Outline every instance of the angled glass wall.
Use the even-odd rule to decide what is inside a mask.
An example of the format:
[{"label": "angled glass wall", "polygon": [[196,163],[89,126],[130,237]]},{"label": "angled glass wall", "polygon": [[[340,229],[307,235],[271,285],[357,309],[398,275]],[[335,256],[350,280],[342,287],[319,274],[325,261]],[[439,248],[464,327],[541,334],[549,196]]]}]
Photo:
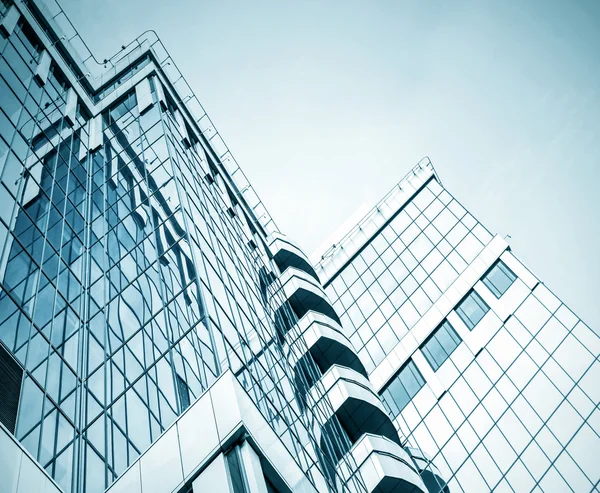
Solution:
[{"label": "angled glass wall", "polygon": [[[501,238],[494,237],[441,186],[432,172],[402,204],[386,213],[385,203],[326,254],[316,269],[352,341],[406,443],[430,459],[445,481],[426,482],[430,491],[566,491],[590,491],[597,487],[600,475],[593,453],[600,445],[597,380],[600,376],[600,341],[598,331],[590,329],[524,267]],[[371,231],[367,238],[360,230]]]},{"label": "angled glass wall", "polygon": [[[255,219],[211,143],[188,115],[171,80],[153,66],[154,48],[142,54],[135,51],[121,72],[93,92],[77,84],[86,74],[74,78],[62,70],[64,59],[51,59],[42,39],[47,35],[28,21],[35,11],[18,10],[16,26],[0,39],[0,195],[4,205],[0,217],[0,341],[24,373],[17,384],[15,435],[65,492],[102,492],[226,369],[231,369],[312,483],[321,485],[325,469],[330,488],[337,489],[332,450],[347,450],[348,439],[335,419],[325,435],[316,432],[318,420],[313,411],[299,406],[297,383],[274,328],[274,306],[294,317],[278,289],[277,269],[268,256],[263,223]],[[303,362],[309,373],[318,371],[311,356]],[[204,128],[211,138],[215,129]]]}]

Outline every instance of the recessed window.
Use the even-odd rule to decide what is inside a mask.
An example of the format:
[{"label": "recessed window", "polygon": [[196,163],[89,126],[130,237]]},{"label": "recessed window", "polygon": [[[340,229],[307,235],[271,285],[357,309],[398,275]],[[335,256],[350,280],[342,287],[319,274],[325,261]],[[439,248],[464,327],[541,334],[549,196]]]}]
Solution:
[{"label": "recessed window", "polygon": [[467,327],[471,330],[474,328],[489,310],[490,308],[476,292],[473,289],[463,300],[456,309],[456,311]]},{"label": "recessed window", "polygon": [[397,417],[404,408],[425,384],[425,380],[411,359],[401,369],[397,374],[384,389],[381,393],[382,399],[392,418]]},{"label": "recessed window", "polygon": [[483,284],[493,293],[496,298],[500,298],[508,289],[516,279],[516,275],[499,259],[490,270],[485,275],[482,280]]},{"label": "recessed window", "polygon": [[421,351],[432,368],[435,371],[444,363],[460,343],[461,339],[448,321],[444,321],[428,338],[421,347]]}]

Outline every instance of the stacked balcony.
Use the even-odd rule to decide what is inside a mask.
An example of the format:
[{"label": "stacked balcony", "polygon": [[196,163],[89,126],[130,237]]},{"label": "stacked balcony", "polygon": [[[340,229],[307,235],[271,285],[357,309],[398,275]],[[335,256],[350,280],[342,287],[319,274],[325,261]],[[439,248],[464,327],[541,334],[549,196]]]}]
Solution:
[{"label": "stacked balcony", "polygon": [[[379,435],[364,434],[348,453],[345,461],[341,461],[340,476],[345,485],[353,485],[357,483],[351,480],[353,476],[359,475],[366,490],[370,492],[427,493],[427,490],[409,454],[395,442]],[[355,468],[349,468],[345,464],[356,464]],[[351,487],[350,492],[358,491]]]},{"label": "stacked balcony", "polygon": [[313,409],[320,428],[321,448],[325,450],[328,430],[341,426],[350,443],[346,449],[331,458],[346,486],[351,484],[360,491],[376,492],[423,493],[427,490],[411,457],[401,446],[397,431],[370,382],[366,370],[343,331],[340,320],[323,289],[317,276],[306,256],[298,247],[281,235],[276,235],[270,245],[272,257],[281,272],[279,284],[273,284],[270,294],[275,303],[276,324],[280,341],[285,349],[294,372],[300,403]]}]

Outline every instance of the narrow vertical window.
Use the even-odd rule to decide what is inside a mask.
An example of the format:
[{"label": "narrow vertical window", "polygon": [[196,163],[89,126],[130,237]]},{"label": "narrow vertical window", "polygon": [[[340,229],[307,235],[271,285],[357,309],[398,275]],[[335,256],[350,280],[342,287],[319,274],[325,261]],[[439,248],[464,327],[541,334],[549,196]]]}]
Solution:
[{"label": "narrow vertical window", "polygon": [[190,398],[189,389],[187,384],[177,373],[176,376],[177,386],[181,407],[182,412],[190,406]]},{"label": "narrow vertical window", "polygon": [[227,455],[226,454],[228,467],[234,493],[247,493],[249,489],[246,483],[245,475],[242,467],[239,449],[236,445]]}]

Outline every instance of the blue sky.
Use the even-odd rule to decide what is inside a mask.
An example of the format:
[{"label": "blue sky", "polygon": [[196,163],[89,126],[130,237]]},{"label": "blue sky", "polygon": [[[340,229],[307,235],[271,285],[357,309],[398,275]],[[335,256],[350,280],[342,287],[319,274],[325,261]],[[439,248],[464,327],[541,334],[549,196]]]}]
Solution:
[{"label": "blue sky", "polygon": [[146,29],[156,29],[281,229],[310,253],[363,204],[374,205],[421,157],[429,155],[445,187],[493,233],[510,234],[514,253],[590,326],[600,327],[599,288],[600,198],[600,1],[531,0],[427,2],[423,1],[246,1],[64,0],[60,3],[99,60],[109,56]]}]

